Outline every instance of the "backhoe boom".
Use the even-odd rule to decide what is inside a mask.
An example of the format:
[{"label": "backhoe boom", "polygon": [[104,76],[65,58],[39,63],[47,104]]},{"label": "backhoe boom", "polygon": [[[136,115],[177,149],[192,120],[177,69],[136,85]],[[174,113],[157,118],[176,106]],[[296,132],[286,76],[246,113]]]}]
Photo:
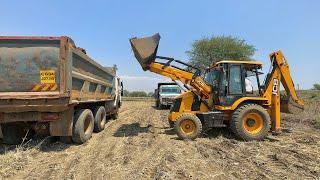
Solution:
[{"label": "backhoe boom", "polygon": [[[296,113],[299,111],[304,109],[304,102],[297,95],[292,78],[290,72],[289,65],[287,61],[280,50],[276,52],[270,54],[271,64],[272,68],[270,73],[268,74],[266,78],[264,92],[263,96],[268,99],[271,103],[271,107],[270,109],[271,113],[271,118],[274,123],[272,123],[272,129],[275,133],[281,130],[280,122],[281,124],[280,112],[289,113]],[[283,86],[286,92],[287,96],[286,98],[280,96],[280,81]]]}]

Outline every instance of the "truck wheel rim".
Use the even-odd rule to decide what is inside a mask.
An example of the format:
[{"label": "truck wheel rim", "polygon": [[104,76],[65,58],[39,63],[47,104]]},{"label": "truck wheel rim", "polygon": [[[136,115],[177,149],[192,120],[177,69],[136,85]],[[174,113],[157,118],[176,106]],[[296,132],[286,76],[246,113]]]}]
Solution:
[{"label": "truck wheel rim", "polygon": [[180,128],[182,132],[189,135],[189,134],[193,134],[195,130],[196,126],[194,122],[191,120],[185,120],[181,122]]},{"label": "truck wheel rim", "polygon": [[100,126],[103,126],[105,123],[105,119],[106,121],[105,116],[105,114],[103,113],[101,113],[101,118],[100,116],[101,119]]},{"label": "truck wheel rim", "polygon": [[84,129],[84,133],[86,134],[90,133],[90,129],[91,123],[92,120],[90,116],[87,116],[84,122],[84,127],[83,125]]},{"label": "truck wheel rim", "polygon": [[243,123],[243,126],[246,132],[247,132],[251,134],[256,134],[260,132],[263,128],[263,119],[261,115],[257,113],[253,112],[249,113],[244,117]]}]

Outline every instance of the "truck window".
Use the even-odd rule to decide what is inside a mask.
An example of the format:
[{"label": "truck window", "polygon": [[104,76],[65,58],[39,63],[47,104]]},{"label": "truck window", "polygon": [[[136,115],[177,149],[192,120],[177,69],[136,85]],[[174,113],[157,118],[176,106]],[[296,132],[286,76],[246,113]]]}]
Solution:
[{"label": "truck window", "polygon": [[181,92],[180,88],[176,87],[161,87],[160,89],[160,93],[178,93],[176,94],[180,93],[181,93]]}]

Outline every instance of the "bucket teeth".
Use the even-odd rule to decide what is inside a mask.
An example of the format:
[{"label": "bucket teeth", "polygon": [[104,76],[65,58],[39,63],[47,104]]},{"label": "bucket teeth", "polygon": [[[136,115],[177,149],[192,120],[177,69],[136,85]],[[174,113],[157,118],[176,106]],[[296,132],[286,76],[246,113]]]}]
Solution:
[{"label": "bucket teeth", "polygon": [[132,38],[129,40],[133,51],[136,58],[144,71],[148,70],[150,64],[154,62],[156,58],[158,46],[159,45],[160,37],[159,33],[149,37],[139,38]]}]

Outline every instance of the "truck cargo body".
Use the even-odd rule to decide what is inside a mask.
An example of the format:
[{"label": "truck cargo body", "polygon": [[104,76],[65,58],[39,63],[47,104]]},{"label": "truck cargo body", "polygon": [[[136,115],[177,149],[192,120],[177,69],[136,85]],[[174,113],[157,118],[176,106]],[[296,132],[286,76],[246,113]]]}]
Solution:
[{"label": "truck cargo body", "polygon": [[46,131],[53,136],[72,136],[73,112],[80,108],[92,109],[98,106],[104,106],[108,115],[115,114],[118,108],[113,107],[115,94],[112,94],[115,75],[115,71],[105,68],[87,56],[84,50],[76,47],[73,41],[67,37],[6,37],[2,36],[0,39],[0,124],[3,125],[9,123],[19,122],[31,125],[34,130]]}]

